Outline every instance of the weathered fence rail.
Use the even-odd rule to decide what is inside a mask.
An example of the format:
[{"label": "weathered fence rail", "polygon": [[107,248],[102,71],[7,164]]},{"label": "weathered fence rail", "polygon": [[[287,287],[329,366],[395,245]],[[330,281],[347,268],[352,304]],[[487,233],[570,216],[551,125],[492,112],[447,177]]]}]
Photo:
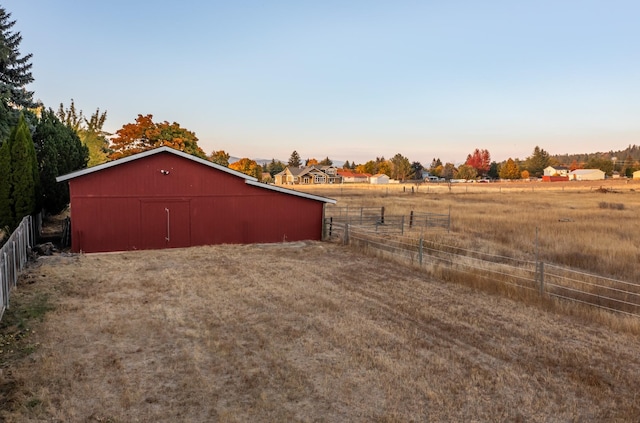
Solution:
[{"label": "weathered fence rail", "polygon": [[19,225],[6,242],[0,249],[0,320],[5,310],[9,307],[10,291],[16,286],[19,274],[26,266],[29,256],[28,254],[35,241],[37,235],[38,221],[32,216],[25,216]]},{"label": "weathered fence rail", "polygon": [[382,232],[367,226],[326,220],[325,229],[330,225],[332,230],[325,230],[325,237],[341,240],[345,245],[352,245],[385,258],[392,259],[416,266],[433,276],[446,280],[453,280],[462,278],[482,280],[487,284],[499,284],[508,285],[516,289],[534,292],[544,297],[560,299],[632,316],[640,317],[640,283],[623,281],[581,271],[536,260],[530,261],[447,245],[399,233]]}]

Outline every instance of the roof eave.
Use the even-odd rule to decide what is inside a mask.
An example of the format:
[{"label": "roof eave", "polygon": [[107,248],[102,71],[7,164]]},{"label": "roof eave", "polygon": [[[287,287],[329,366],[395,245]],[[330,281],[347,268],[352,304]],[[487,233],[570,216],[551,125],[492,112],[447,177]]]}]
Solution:
[{"label": "roof eave", "polygon": [[283,193],[285,194],[292,195],[323,202],[325,203],[336,204],[337,200],[329,198],[306,193],[298,191],[276,186],[255,181],[248,180],[244,182],[249,185],[255,186],[261,188]]},{"label": "roof eave", "polygon": [[98,165],[93,167],[87,168],[74,172],[56,177],[56,182],[62,182],[89,174],[93,173],[140,159],[157,154],[165,152],[179,156],[222,171],[247,180],[257,181],[257,178],[245,174],[192,155],[169,147],[164,146],[155,149],[149,150],[120,159]]}]

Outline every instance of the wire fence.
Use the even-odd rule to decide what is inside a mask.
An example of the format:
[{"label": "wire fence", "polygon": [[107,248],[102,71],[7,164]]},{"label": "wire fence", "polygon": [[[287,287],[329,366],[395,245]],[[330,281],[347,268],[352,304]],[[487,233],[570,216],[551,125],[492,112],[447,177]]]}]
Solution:
[{"label": "wire fence", "polygon": [[422,235],[417,238],[401,232],[382,232],[378,226],[366,224],[338,222],[325,218],[325,238],[337,240],[346,245],[354,246],[379,256],[418,267],[432,276],[445,280],[463,280],[495,287],[507,286],[522,292],[526,292],[548,298],[556,298],[631,316],[640,317],[640,284],[611,278],[536,260],[529,261],[506,256],[492,254],[424,239]]},{"label": "wire fence", "polygon": [[[325,214],[331,227],[334,222],[340,226],[346,223],[358,225],[362,227],[370,227],[375,228],[375,233],[398,233],[402,235],[409,231],[419,230],[422,231],[432,228],[438,228],[450,230],[451,218],[450,209],[447,214],[429,213],[422,212],[422,213],[411,211],[408,217],[402,216],[385,216],[385,207],[327,207]],[[329,232],[333,229],[330,227]]]},{"label": "wire fence", "polygon": [[19,225],[0,249],[0,321],[6,309],[9,307],[10,293],[11,289],[16,287],[19,274],[26,267],[29,257],[29,252],[34,244],[36,239],[41,217],[38,215],[34,217],[30,216],[24,217]]}]

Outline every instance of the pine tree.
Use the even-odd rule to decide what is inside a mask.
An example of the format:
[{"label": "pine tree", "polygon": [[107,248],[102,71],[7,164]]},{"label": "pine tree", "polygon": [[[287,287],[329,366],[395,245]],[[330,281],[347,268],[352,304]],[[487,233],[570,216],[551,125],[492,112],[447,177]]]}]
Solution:
[{"label": "pine tree", "polygon": [[11,128],[16,125],[18,118],[18,109],[33,107],[33,92],[26,90],[25,86],[34,81],[30,70],[32,66],[30,62],[32,55],[21,56],[19,48],[22,38],[19,32],[11,32],[11,28],[16,24],[15,20],[11,20],[11,14],[0,6],[0,140],[4,139],[9,135]]},{"label": "pine tree", "polygon": [[288,166],[295,167],[300,167],[302,163],[299,155],[297,151],[294,150],[291,155],[288,162]]},{"label": "pine tree", "polygon": [[544,169],[549,166],[550,162],[550,158],[549,153],[542,149],[538,146],[536,146],[531,156],[526,159],[526,168],[531,176],[537,177],[541,177],[544,173]]}]

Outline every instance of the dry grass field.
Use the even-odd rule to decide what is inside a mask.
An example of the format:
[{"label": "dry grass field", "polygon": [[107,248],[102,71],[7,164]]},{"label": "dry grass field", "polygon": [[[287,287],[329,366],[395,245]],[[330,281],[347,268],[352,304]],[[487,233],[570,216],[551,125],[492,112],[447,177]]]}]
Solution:
[{"label": "dry grass field", "polygon": [[535,256],[536,227],[538,231],[538,247],[541,260],[571,267],[630,282],[640,282],[640,181],[622,180],[556,183],[526,182],[479,184],[438,184],[373,186],[369,185],[305,186],[300,189],[337,199],[339,207],[384,206],[386,215],[408,215],[411,210],[421,213],[451,213],[451,232],[447,234],[440,231],[427,231],[421,234],[426,238],[447,244],[516,258],[533,260]]},{"label": "dry grass field", "polygon": [[269,245],[197,247],[189,249],[72,256],[59,255],[41,259],[24,274],[12,298],[12,306],[3,319],[0,376],[0,420],[8,422],[46,421],[61,422],[209,422],[288,421],[365,422],[516,421],[529,422],[636,421],[640,415],[640,339],[637,334],[621,331],[459,285],[430,280],[414,269],[393,265],[331,243],[312,242]]}]

